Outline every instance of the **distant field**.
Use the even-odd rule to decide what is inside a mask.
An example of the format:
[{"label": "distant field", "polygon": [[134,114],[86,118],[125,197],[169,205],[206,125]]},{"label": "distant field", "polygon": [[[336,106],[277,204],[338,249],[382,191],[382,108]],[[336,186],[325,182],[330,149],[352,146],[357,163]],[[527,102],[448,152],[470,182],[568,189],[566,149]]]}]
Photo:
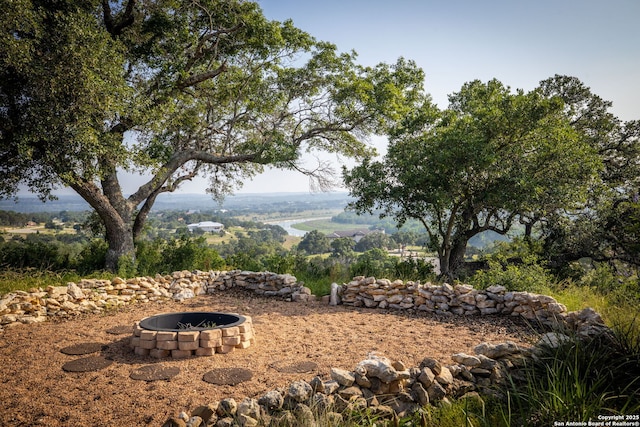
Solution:
[{"label": "distant field", "polygon": [[333,216],[339,214],[343,210],[329,209],[316,209],[312,210],[307,210],[295,212],[279,212],[257,213],[250,213],[243,215],[238,215],[237,218],[241,220],[249,221],[270,222],[270,223],[278,221],[301,219],[312,217]]},{"label": "distant field", "polygon": [[283,247],[288,250],[290,250],[296,245],[300,242],[301,238],[296,236],[292,236],[288,235],[290,236],[286,236],[285,241],[283,244]]},{"label": "distant field", "polygon": [[329,219],[323,220],[313,220],[293,225],[291,227],[302,231],[310,231],[317,230],[325,234],[330,234],[336,231],[340,231],[360,229],[367,229],[371,226],[368,224],[345,224],[341,223],[333,222]]}]

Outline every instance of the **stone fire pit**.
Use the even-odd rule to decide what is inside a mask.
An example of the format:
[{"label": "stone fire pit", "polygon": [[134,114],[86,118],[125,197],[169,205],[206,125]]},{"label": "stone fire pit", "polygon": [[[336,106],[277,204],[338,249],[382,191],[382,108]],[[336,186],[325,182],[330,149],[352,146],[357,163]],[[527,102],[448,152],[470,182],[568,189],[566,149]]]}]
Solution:
[{"label": "stone fire pit", "polygon": [[131,345],[137,355],[158,358],[185,358],[193,355],[200,356],[211,356],[217,353],[225,354],[235,350],[248,348],[254,341],[254,333],[250,317],[230,313],[208,312],[180,312],[155,315],[135,322]]}]

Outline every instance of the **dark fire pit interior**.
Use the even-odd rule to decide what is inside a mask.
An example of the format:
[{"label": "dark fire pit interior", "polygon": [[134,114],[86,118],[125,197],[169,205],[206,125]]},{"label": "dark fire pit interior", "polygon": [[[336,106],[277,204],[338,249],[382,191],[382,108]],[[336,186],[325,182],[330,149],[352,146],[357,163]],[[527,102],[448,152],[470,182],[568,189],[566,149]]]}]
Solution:
[{"label": "dark fire pit interior", "polygon": [[211,356],[215,354],[225,354],[238,349],[247,349],[254,341],[254,334],[251,317],[228,313],[210,312],[178,312],[155,315],[144,319],[134,324],[134,329],[131,341],[131,346],[137,355],[158,358],[170,357],[175,358],[183,358],[193,356]]},{"label": "dark fire pit interior", "polygon": [[157,315],[146,318],[140,321],[140,327],[147,330],[179,332],[182,331],[201,331],[211,329],[233,327],[241,324],[245,322],[245,317],[238,315],[226,313],[212,312],[180,312],[176,313],[170,313]]}]

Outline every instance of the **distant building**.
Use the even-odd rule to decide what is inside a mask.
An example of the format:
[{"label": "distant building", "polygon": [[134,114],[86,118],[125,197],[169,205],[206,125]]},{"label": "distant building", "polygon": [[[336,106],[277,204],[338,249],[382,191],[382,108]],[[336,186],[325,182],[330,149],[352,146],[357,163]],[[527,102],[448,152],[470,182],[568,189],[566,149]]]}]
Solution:
[{"label": "distant building", "polygon": [[187,225],[188,229],[192,232],[196,229],[202,230],[206,232],[213,232],[218,233],[222,232],[224,228],[223,224],[217,222],[207,221],[197,223],[189,224]]},{"label": "distant building", "polygon": [[385,234],[384,229],[377,229],[373,230],[363,229],[356,230],[336,231],[326,236],[330,239],[343,238],[349,238],[353,239],[357,244],[362,238],[368,234],[375,233],[380,233]]}]

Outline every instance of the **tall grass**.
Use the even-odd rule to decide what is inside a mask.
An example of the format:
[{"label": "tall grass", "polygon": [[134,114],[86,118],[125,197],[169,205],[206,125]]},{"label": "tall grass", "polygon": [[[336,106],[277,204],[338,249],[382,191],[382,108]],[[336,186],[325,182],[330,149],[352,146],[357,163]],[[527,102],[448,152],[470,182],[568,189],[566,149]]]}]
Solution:
[{"label": "tall grass", "polygon": [[524,380],[519,381],[513,380],[504,414],[509,425],[548,426],[557,421],[566,421],[587,422],[591,420],[597,420],[599,415],[637,414],[640,410],[640,340],[634,325],[628,325],[623,328],[614,328],[612,334],[603,334],[591,339],[586,339],[573,335],[565,342],[555,348],[543,347],[524,369]]}]

